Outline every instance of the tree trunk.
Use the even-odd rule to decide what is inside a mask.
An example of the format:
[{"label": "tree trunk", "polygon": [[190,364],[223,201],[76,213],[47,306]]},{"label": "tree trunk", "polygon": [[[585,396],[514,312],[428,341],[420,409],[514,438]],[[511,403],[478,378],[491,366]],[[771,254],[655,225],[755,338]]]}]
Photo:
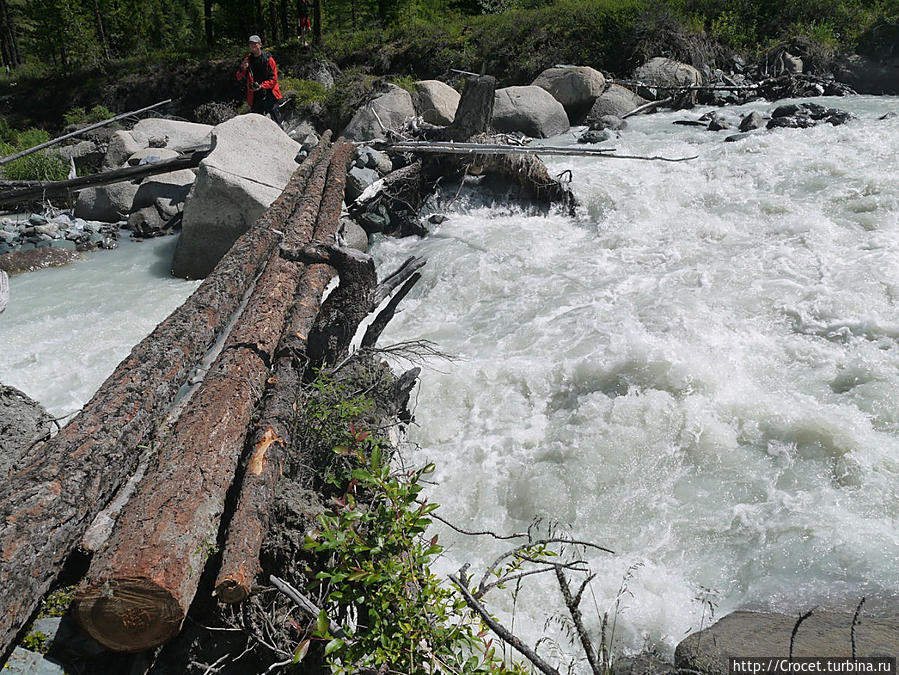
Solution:
[{"label": "tree trunk", "polygon": [[213,0],[203,0],[204,12],[204,25],[205,37],[207,45],[212,46],[214,42],[213,19],[212,15],[213,5]]},{"label": "tree trunk", "polygon": [[93,0],[94,17],[97,30],[97,34],[105,60],[109,61],[111,57],[108,42],[105,33],[101,12],[99,7],[98,0]]},{"label": "tree trunk", "polygon": [[313,0],[313,15],[314,19],[313,24],[313,43],[316,47],[320,47],[322,44],[322,10],[321,6],[322,0]]},{"label": "tree trunk", "polygon": [[[89,634],[107,647],[122,651],[139,651],[163,644],[178,632],[194,596],[208,556],[214,551],[225,501],[246,437],[247,429],[269,370],[270,363],[286,320],[287,310],[300,281],[300,267],[273,255],[256,286],[248,304],[220,354],[170,432],[158,441],[156,471],[147,475],[125,509],[106,547],[95,559],[75,602],[76,617]],[[314,221],[332,154],[329,150],[317,165],[299,206],[282,226],[287,243],[300,244],[312,240]]]},{"label": "tree trunk", "polygon": [[[136,447],[161,420],[178,392],[239,305],[246,289],[277,244],[278,237],[273,231],[293,209],[298,190],[284,192],[237,242],[195,292],[130,353],[73,420],[60,433],[31,455],[31,463],[0,484],[0,608],[0,661],[58,573],[66,556],[93,520],[115,494],[137,462]],[[314,150],[292,178],[291,183],[304,184],[319,153]]]},{"label": "tree trunk", "polygon": [[[245,464],[238,505],[230,522],[215,593],[221,601],[230,603],[243,601],[251,591],[253,581],[260,572],[259,553],[267,530],[277,482],[281,478],[282,450],[292,444],[292,421],[296,415],[297,392],[306,363],[306,340],[318,312],[324,288],[334,275],[333,269],[327,264],[304,265],[302,280],[275,356],[274,373],[264,399],[262,414],[252,438],[251,451]],[[335,151],[319,213],[314,241],[329,241],[338,228],[348,163],[352,157],[353,146],[344,143]]]},{"label": "tree trunk", "polygon": [[449,140],[460,141],[465,141],[477,134],[486,133],[489,129],[494,107],[495,77],[483,75],[478,77],[468,77],[458,105],[454,120],[447,129]]}]

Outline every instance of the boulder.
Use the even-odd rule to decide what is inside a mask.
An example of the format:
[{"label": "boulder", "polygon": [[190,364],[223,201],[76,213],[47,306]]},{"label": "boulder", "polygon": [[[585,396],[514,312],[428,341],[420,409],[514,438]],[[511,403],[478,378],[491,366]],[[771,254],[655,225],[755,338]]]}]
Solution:
[{"label": "boulder", "polygon": [[346,248],[347,247],[356,249],[366,253],[368,249],[368,236],[365,230],[353,220],[348,217],[343,217],[340,222],[340,233],[344,240]]},{"label": "boulder", "polygon": [[393,170],[393,164],[388,154],[367,146],[362,146],[358,148],[356,158],[354,162],[355,166],[362,168],[375,169],[382,176],[388,174]]},{"label": "boulder", "polygon": [[580,124],[591,108],[596,99],[602,94],[605,88],[605,78],[600,72],[590,67],[582,66],[553,67],[544,71],[533,81],[532,85],[541,87],[547,91],[562,104],[568,115],[571,124]]},{"label": "boulder", "polygon": [[154,205],[157,200],[161,200],[174,207],[184,203],[196,178],[195,173],[188,168],[173,172],[149,177],[144,179],[139,186],[132,202],[132,211]]},{"label": "boulder", "polygon": [[548,91],[538,86],[514,86],[496,90],[494,97],[494,108],[492,122],[495,129],[502,132],[521,132],[533,138],[545,138],[566,132],[569,128],[568,118],[564,108]]},{"label": "boulder", "polygon": [[180,156],[177,151],[166,148],[153,148],[147,147],[132,154],[126,161],[126,165],[133,166],[171,159],[175,159]]},{"label": "boulder", "polygon": [[126,159],[135,153],[145,148],[149,147],[149,139],[146,134],[140,132],[119,130],[112,133],[109,140],[106,153],[103,160],[103,166],[109,169],[121,167],[124,163]]},{"label": "boulder", "polygon": [[130,214],[127,221],[127,228],[133,232],[135,237],[148,238],[158,236],[165,234],[166,226],[169,219],[154,205],[138,209]]},{"label": "boulder", "polygon": [[882,62],[878,62],[861,55],[853,54],[838,59],[834,67],[834,75],[841,82],[845,83],[860,94],[899,95],[899,56]]},{"label": "boulder", "polygon": [[184,207],[183,229],[175,251],[172,271],[175,276],[195,279],[207,276],[231,246],[281,193],[297,167],[296,158],[300,146],[286,135],[274,121],[263,115],[249,114],[236,117],[215,127],[211,132],[212,151],[199,165],[196,180]]},{"label": "boulder", "polygon": [[[663,57],[654,57],[635,70],[633,78],[649,86],[677,87],[682,86],[699,85],[702,81],[702,75],[695,67],[675,60]],[[667,97],[672,91],[665,90],[660,93],[660,97]]]},{"label": "boulder", "polygon": [[460,94],[450,86],[438,80],[423,80],[415,83],[417,94],[414,101],[417,112],[426,122],[436,125],[445,126],[453,122],[460,98]]},{"label": "boulder", "polygon": [[53,428],[52,418],[41,405],[16,388],[0,384],[0,479],[5,478],[11,469],[19,464],[36,439],[48,436]]},{"label": "boulder", "polygon": [[642,105],[649,102],[627,88],[612,83],[595,102],[587,116],[586,123],[592,127],[596,120],[606,115],[621,117]]},{"label": "boulder", "polygon": [[378,172],[373,169],[365,168],[361,168],[354,166],[347,173],[345,190],[347,202],[352,202],[359,198],[367,188],[376,182],[379,178]]},{"label": "boulder", "polygon": [[592,130],[607,130],[617,131],[625,129],[628,126],[626,120],[614,115],[602,115],[597,118],[591,120],[589,127]]},{"label": "boulder", "polygon": [[[678,645],[675,651],[675,664],[677,668],[710,675],[726,675],[729,671],[729,658],[736,656],[785,658],[789,656],[791,636],[798,617],[781,614],[738,611],[726,616],[712,626],[689,636]],[[851,634],[854,612],[843,613],[816,611],[798,626],[795,637],[793,655],[797,657],[851,657],[853,653]],[[855,627],[855,652],[858,657],[891,656],[899,653],[899,622],[895,619],[881,619],[863,616]]]},{"label": "boulder", "polygon": [[[161,138],[165,139],[164,147],[179,152],[184,152],[208,145],[210,141],[210,134],[213,128],[209,125],[159,118],[146,118],[138,122],[131,133],[142,132],[148,139]],[[148,143],[149,147],[154,147],[154,143]]]},{"label": "boulder", "polygon": [[395,85],[388,85],[388,89],[370,102],[360,107],[342,133],[346,139],[355,141],[377,139],[384,139],[386,135],[382,125],[387,128],[399,128],[409,117],[414,117],[416,113],[411,94],[406,90]]},{"label": "boulder", "polygon": [[86,188],[80,191],[74,211],[74,215],[85,220],[92,220],[106,222],[116,222],[125,218],[132,208],[133,202],[139,188],[135,183],[128,181],[92,188]]},{"label": "boulder", "polygon": [[744,116],[739,125],[739,130],[742,132],[758,129],[764,126],[764,121],[760,113],[752,111],[745,116]]},{"label": "boulder", "polygon": [[88,167],[96,169],[101,166],[105,154],[98,145],[93,141],[87,140],[83,140],[72,145],[61,146],[58,150],[59,153],[66,162],[73,161],[77,168]]}]

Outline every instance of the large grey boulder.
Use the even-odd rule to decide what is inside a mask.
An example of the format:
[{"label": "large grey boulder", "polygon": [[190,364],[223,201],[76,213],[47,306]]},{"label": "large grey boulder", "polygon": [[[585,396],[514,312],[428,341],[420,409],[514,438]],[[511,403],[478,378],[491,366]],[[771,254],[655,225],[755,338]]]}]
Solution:
[{"label": "large grey boulder", "polygon": [[834,68],[834,74],[839,81],[845,83],[860,94],[893,95],[899,94],[899,56],[878,63],[864,56],[854,54],[838,58]]},{"label": "large grey boulder", "polygon": [[611,84],[595,102],[587,116],[586,123],[592,126],[593,121],[598,121],[603,115],[611,115],[620,118],[640,106],[649,102],[629,89],[616,84]]},{"label": "large grey boulder", "polygon": [[495,129],[502,132],[521,132],[533,138],[545,138],[563,133],[569,129],[569,122],[564,107],[548,91],[538,86],[514,86],[496,90],[494,97],[494,108],[492,122]]},{"label": "large grey boulder", "polygon": [[341,134],[348,140],[357,141],[376,139],[384,139],[386,135],[383,127],[393,129],[400,128],[406,119],[417,116],[411,94],[405,89],[391,84],[386,91],[358,109]]},{"label": "large grey boulder", "polygon": [[109,169],[121,167],[125,162],[128,157],[141,150],[149,147],[149,139],[147,135],[139,131],[131,131],[119,130],[112,133],[109,139],[106,153],[103,160],[103,166]]},{"label": "large grey boulder", "polygon": [[[702,76],[699,70],[692,66],[666,57],[654,57],[635,70],[634,77],[635,79],[650,86],[657,86],[672,87],[698,85],[702,82]],[[671,91],[665,90],[659,94],[667,97]]]},{"label": "large grey boulder", "polygon": [[184,206],[183,227],[175,252],[172,271],[175,276],[195,279],[207,276],[232,245],[282,192],[297,166],[296,158],[300,145],[288,137],[274,121],[262,115],[249,114],[236,117],[215,127],[211,133],[212,151],[199,165],[196,181]]},{"label": "large grey boulder", "polygon": [[[692,672],[724,675],[729,672],[729,658],[736,656],[785,658],[789,656],[791,636],[798,617],[780,614],[739,611],[726,616],[712,626],[689,636],[678,645],[675,651],[675,666]],[[842,613],[817,611],[799,625],[795,635],[793,655],[797,657],[851,657],[853,653],[852,640],[853,612]],[[899,622],[895,619],[881,619],[864,616],[854,629],[856,653],[858,657],[893,656],[899,653]]]},{"label": "large grey boulder", "polygon": [[0,384],[0,479],[5,478],[11,469],[19,465],[20,461],[26,454],[36,439],[49,435],[52,429],[52,418],[41,405],[16,388]]},{"label": "large grey boulder", "polygon": [[[147,118],[139,121],[134,127],[131,133],[143,133],[149,140],[161,138],[165,139],[163,147],[179,152],[183,152],[208,145],[210,141],[210,134],[213,128],[209,125],[161,118]],[[151,142],[151,146],[156,145]]]},{"label": "large grey boulder", "polygon": [[130,166],[134,166],[142,164],[153,163],[168,160],[175,159],[180,156],[177,151],[166,148],[152,148],[148,147],[136,152],[127,158],[126,164]]},{"label": "large grey boulder", "polygon": [[144,179],[139,186],[132,203],[132,211],[149,206],[154,205],[157,200],[162,200],[173,207],[184,203],[196,178],[194,172],[189,169],[183,169],[173,172],[149,177]]},{"label": "large grey boulder", "polygon": [[605,88],[605,78],[600,72],[590,67],[582,66],[553,67],[544,71],[535,79],[532,85],[541,87],[547,91],[563,105],[572,124],[579,124],[590,109],[595,101],[603,92]]},{"label": "large grey boulder", "polygon": [[423,80],[415,83],[417,94],[415,102],[418,113],[426,122],[436,125],[445,126],[453,122],[460,98],[460,94],[453,88],[445,83],[438,80]]},{"label": "large grey boulder", "polygon": [[139,186],[130,181],[126,181],[93,188],[86,188],[80,191],[74,210],[74,215],[85,220],[90,220],[106,222],[116,222],[125,218],[130,211]]}]

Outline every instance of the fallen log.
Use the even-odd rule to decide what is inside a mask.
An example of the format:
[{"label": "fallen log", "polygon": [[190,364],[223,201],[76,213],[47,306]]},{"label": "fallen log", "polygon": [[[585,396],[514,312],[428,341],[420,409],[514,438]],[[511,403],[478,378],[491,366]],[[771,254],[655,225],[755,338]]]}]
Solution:
[{"label": "fallen log", "polygon": [[27,149],[4,158],[0,158],[0,166],[38,151],[50,147],[70,138],[78,136],[94,129],[102,127],[127,117],[136,115],[158,107],[167,103],[171,103],[172,99],[167,99],[138,110],[117,115],[113,117],[77,130],[33,147]]},{"label": "fallen log", "polygon": [[24,185],[8,186],[6,190],[0,193],[0,206],[7,206],[37,200],[68,195],[70,191],[111,184],[148,176],[172,172],[177,170],[197,167],[202,159],[208,155],[209,149],[196,151],[186,156],[142,165],[125,167],[86,176],[60,181],[49,181],[29,182]]},{"label": "fallen log", "polygon": [[[277,483],[282,473],[283,449],[292,443],[292,422],[296,414],[297,394],[306,362],[306,338],[318,313],[324,288],[335,273],[329,266],[320,264],[303,266],[301,282],[275,355],[273,373],[264,397],[260,419],[252,436],[250,453],[245,462],[238,504],[230,521],[214,595],[224,603],[242,602],[251,592],[253,582],[260,572],[259,554],[268,526]],[[335,150],[317,221],[314,241],[330,241],[338,230],[347,169],[355,147],[343,143]]]},{"label": "fallen log", "polygon": [[[157,440],[157,464],[123,511],[106,547],[96,556],[74,603],[74,612],[82,627],[101,644],[118,651],[140,651],[161,645],[179,632],[209,555],[215,549],[227,491],[231,485],[253,411],[261,393],[293,297],[300,279],[300,267],[273,255],[259,279],[240,320],[226,340],[224,348],[169,433]],[[314,170],[305,193],[283,228],[285,241],[299,243],[310,241],[332,151],[328,148]]]},{"label": "fallen log", "polygon": [[[0,608],[0,657],[1,661],[57,575],[63,561],[96,516],[107,505],[135,467],[140,453],[135,449],[164,416],[181,386],[186,383],[198,362],[215,341],[279,239],[273,230],[292,210],[296,192],[285,191],[236,243],[198,289],[124,359],[77,416],[56,436],[31,455],[31,463],[0,484]],[[314,151],[290,180],[296,184],[303,184],[319,154]]]}]

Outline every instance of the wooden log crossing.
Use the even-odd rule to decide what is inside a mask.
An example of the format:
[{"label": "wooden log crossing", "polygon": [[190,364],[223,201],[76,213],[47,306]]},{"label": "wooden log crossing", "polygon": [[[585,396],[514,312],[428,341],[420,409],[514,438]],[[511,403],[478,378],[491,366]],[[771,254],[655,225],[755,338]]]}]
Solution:
[{"label": "wooden log crossing", "polygon": [[178,393],[239,306],[251,282],[267,264],[280,241],[279,230],[297,207],[312,173],[329,144],[329,133],[296,171],[289,186],[237,242],[187,301],[169,316],[123,360],[81,411],[54,437],[29,455],[29,463],[0,483],[0,608],[0,660],[5,656],[51,586],[65,560],[96,516],[114,497],[138,462],[141,446],[162,421]]}]

